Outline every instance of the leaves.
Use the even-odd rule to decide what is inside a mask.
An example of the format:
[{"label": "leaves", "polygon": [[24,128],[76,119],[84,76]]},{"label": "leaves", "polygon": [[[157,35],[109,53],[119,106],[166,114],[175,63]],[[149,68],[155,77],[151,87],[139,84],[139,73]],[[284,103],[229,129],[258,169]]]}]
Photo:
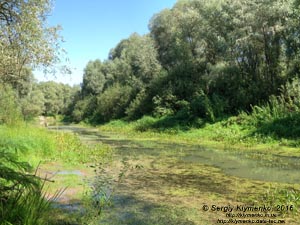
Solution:
[{"label": "leaves", "polygon": [[[299,20],[299,1],[289,0],[214,0],[210,1],[202,0],[180,0],[170,9],[166,9],[154,15],[149,24],[150,34],[142,36],[135,33],[128,38],[123,40],[110,52],[108,60],[103,62],[94,61],[87,65],[82,92],[82,102],[89,95],[95,96],[99,99],[95,111],[99,112],[110,111],[102,107],[113,107],[112,103],[125,107],[117,117],[138,118],[146,114],[150,114],[158,116],[169,115],[176,116],[185,110],[190,118],[198,117],[212,121],[217,117],[227,114],[235,114],[242,110],[250,111],[254,109],[252,105],[260,105],[269,100],[270,96],[280,96],[280,87],[289,80],[300,75],[299,58],[300,51]],[[121,91],[117,94],[131,97],[117,98],[114,89],[118,86]],[[181,107],[179,102],[185,102],[187,107]],[[132,88],[130,95],[126,91],[128,87]],[[124,99],[128,100],[127,104],[122,104]]]},{"label": "leaves", "polygon": [[2,33],[0,36],[0,82],[12,83],[20,79],[20,75],[23,68],[27,66],[34,68],[41,66],[45,68],[49,71],[51,66],[59,62],[60,61],[58,55],[64,52],[60,46],[61,38],[59,34],[60,27],[48,27],[46,21],[47,16],[50,12],[52,7],[52,0],[11,0],[13,1],[0,0],[0,29]]}]

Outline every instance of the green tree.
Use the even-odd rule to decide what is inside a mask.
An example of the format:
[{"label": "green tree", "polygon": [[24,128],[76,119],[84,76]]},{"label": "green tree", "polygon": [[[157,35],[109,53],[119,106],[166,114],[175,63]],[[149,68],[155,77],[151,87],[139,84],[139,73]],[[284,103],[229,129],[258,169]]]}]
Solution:
[{"label": "green tree", "polygon": [[172,9],[163,11],[155,15],[150,22],[151,35],[155,41],[161,63],[168,72],[168,83],[173,86],[173,94],[180,100],[192,101],[194,95],[202,90],[210,99],[214,95],[225,96],[231,106],[230,113],[235,112],[240,109],[250,109],[250,106],[267,100],[270,95],[279,93],[278,88],[286,82],[288,72],[297,71],[299,40],[299,35],[296,28],[299,24],[294,1],[272,0],[259,0],[254,2],[247,0],[235,0],[227,1],[215,0],[211,1],[197,0],[185,1],[179,1]]},{"label": "green tree", "polygon": [[45,110],[45,104],[44,106],[45,101],[43,92],[39,89],[38,90],[37,84],[33,83],[32,86],[31,90],[28,92],[26,96],[24,96],[19,100],[23,117],[25,120],[29,120],[34,118],[35,117],[43,114]]},{"label": "green tree", "polygon": [[57,83],[53,81],[50,81],[46,82],[40,82],[38,85],[38,89],[43,93],[44,99],[44,108],[45,106],[44,114],[47,115],[54,115],[61,114],[65,111],[67,106],[65,106],[65,96],[67,96],[65,90],[65,85],[60,83]]},{"label": "green tree", "polygon": [[1,53],[0,58],[0,82],[15,84],[22,76],[23,68],[28,66],[34,68],[41,66],[50,71],[52,65],[59,62],[58,54],[64,52],[60,47],[60,42],[61,38],[58,33],[61,27],[48,27],[46,21],[47,16],[50,12],[52,7],[52,0],[0,0],[0,28],[1,32],[0,39],[0,49]]},{"label": "green tree", "polygon": [[94,116],[94,120],[100,122],[106,122],[112,119],[116,119],[124,117],[126,108],[128,107],[132,98],[132,89],[130,86],[126,86],[115,83],[115,84],[107,89],[103,94],[98,96],[97,109]]},{"label": "green tree", "polygon": [[[300,0],[258,0],[254,1],[246,0],[179,0],[173,8],[164,10],[154,15],[149,24],[150,34],[142,36],[134,33],[128,38],[123,40],[114,48],[110,52],[108,59],[102,63],[98,60],[89,62],[85,71],[83,85],[76,112],[79,118],[83,119],[88,115],[95,115],[103,121],[124,116],[131,118],[137,118],[150,113],[159,116],[166,115],[183,118],[185,116],[192,119],[202,117],[212,121],[219,116],[236,113],[240,110],[253,110],[252,106],[268,101],[271,95],[280,95],[280,87],[288,81],[300,75],[299,57],[300,49]],[[79,112],[82,108],[86,112]],[[93,108],[98,109],[93,112]]]},{"label": "green tree", "polygon": [[[140,111],[135,108],[139,105],[143,108],[144,98],[147,96],[143,94],[153,80],[160,74],[161,68],[160,64],[157,58],[157,52],[152,39],[149,35],[141,36],[137,34],[132,34],[129,38],[121,41],[115,48],[110,51],[109,59],[103,62],[99,60],[91,61],[88,63],[84,71],[82,90],[77,99],[77,101],[73,106],[72,118],[78,122],[87,118],[91,118],[95,113],[95,120],[102,121],[106,121],[112,118],[118,118],[125,115],[126,109],[131,104],[131,109],[127,110],[129,117],[136,117],[135,112],[140,115]],[[103,107],[111,107],[111,109],[107,109]],[[110,105],[115,103],[116,106]],[[135,103],[130,104],[132,101]]]},{"label": "green tree", "polygon": [[103,71],[104,64],[103,66],[100,60],[96,60],[94,61],[89,61],[87,65],[84,70],[83,80],[82,87],[82,91],[85,96],[88,95],[96,95],[102,93],[106,80],[106,76],[105,71]]},{"label": "green tree", "polygon": [[[157,55],[153,40],[148,35],[142,36],[134,33],[127,39],[123,40],[110,52],[109,59],[113,61],[117,64],[118,71],[115,75],[117,81],[122,84],[128,84],[134,86],[142,87],[145,85],[149,84],[150,81],[158,75],[161,69],[160,63],[158,62]],[[126,77],[123,77],[125,73]]]},{"label": "green tree", "polygon": [[16,92],[13,90],[11,86],[7,85],[0,84],[0,124],[4,124],[13,125],[17,123],[21,120],[21,113],[20,108],[18,104],[16,96],[17,96]]}]

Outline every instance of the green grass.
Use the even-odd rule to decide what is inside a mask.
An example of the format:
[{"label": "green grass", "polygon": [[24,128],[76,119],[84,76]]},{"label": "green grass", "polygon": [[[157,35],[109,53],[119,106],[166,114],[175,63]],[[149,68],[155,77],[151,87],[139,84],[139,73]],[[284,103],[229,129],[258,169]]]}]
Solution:
[{"label": "green grass", "polygon": [[146,116],[136,121],[128,122],[121,120],[112,121],[104,125],[99,126],[100,130],[104,131],[121,133],[132,138],[147,138],[165,141],[181,142],[189,144],[200,144],[209,147],[244,149],[252,149],[299,155],[300,138],[298,138],[299,128],[297,122],[299,118],[297,114],[287,116],[281,119],[269,119],[264,122],[262,120],[258,123],[252,116],[245,113],[242,113],[237,116],[226,118],[213,123],[203,123],[202,120],[194,124],[179,125],[184,123],[184,121],[174,123],[176,125],[166,124],[175,119],[157,118]]},{"label": "green grass", "polygon": [[29,225],[58,224],[54,220],[49,222],[49,213],[53,211],[50,201],[60,196],[60,190],[75,184],[84,185],[72,176],[62,176],[59,182],[54,184],[43,181],[44,177],[39,177],[35,175],[37,167],[43,167],[43,169],[51,169],[47,165],[53,163],[60,165],[63,170],[77,168],[83,168],[85,164],[92,162],[93,163],[106,160],[110,155],[110,148],[101,144],[91,146],[83,144],[76,135],[59,132],[51,132],[43,128],[40,128],[26,124],[20,124],[17,126],[0,126],[0,156],[1,160],[0,165],[0,224],[20,224]]}]

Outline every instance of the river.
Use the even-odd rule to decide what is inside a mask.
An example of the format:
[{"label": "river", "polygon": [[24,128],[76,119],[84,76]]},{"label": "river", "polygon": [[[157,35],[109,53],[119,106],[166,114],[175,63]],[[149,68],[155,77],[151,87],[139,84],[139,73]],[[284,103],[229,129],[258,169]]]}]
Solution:
[{"label": "river", "polygon": [[150,140],[131,140],[121,135],[113,133],[100,133],[95,129],[67,126],[61,126],[56,129],[77,133],[84,142],[93,143],[103,142],[115,148],[113,160],[109,165],[100,165],[96,166],[97,177],[91,182],[98,191],[99,199],[105,197],[110,199],[111,205],[104,209],[102,218],[99,224],[125,224],[148,225],[159,225],[172,224],[176,225],[195,224],[215,224],[218,219],[226,217],[223,211],[217,212],[211,210],[205,211],[202,207],[223,206],[245,204],[269,205],[273,207],[277,204],[272,193],[278,193],[278,190],[293,190],[298,188],[300,183],[300,162],[299,157],[290,157],[264,153],[257,151],[247,151],[208,149],[198,145],[191,145],[168,143]]}]

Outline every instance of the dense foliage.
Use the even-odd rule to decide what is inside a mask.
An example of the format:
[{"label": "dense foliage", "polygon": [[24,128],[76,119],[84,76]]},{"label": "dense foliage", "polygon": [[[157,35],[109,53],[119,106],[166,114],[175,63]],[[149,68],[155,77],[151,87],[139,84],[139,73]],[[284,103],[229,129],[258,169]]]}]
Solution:
[{"label": "dense foliage", "polygon": [[[39,212],[46,206],[40,191],[42,185],[36,176],[30,175],[30,165],[21,161],[19,152],[30,145],[18,145],[17,137],[3,139],[10,129],[18,130],[24,120],[28,121],[39,115],[49,116],[62,115],[74,122],[82,122],[102,123],[115,119],[137,120],[135,129],[139,131],[154,130],[176,132],[180,129],[200,128],[207,122],[218,122],[211,126],[214,136],[208,137],[214,140],[221,139],[252,141],[258,136],[261,140],[273,137],[287,142],[289,146],[299,147],[299,141],[290,141],[300,137],[300,31],[300,0],[178,0],[173,8],[164,10],[154,15],[149,24],[149,34],[141,35],[135,33],[115,46],[110,52],[106,61],[92,60],[86,65],[81,86],[73,87],[53,82],[36,82],[33,77],[32,70],[41,67],[48,71],[57,69],[52,66],[60,61],[60,57],[64,52],[60,46],[59,27],[48,27],[46,21],[52,6],[52,0],[0,0],[0,132],[0,215],[5,224],[44,224],[40,219]],[[32,215],[28,206],[41,205]],[[47,149],[42,143],[37,143],[33,148],[39,147]],[[230,119],[221,122],[220,118],[233,115]],[[14,208],[18,210],[10,212],[6,211]],[[43,151],[42,156],[48,155]],[[22,140],[31,143],[28,139]]]},{"label": "dense foliage", "polygon": [[1,52],[0,61],[0,82],[10,83],[12,86],[17,86],[19,82],[26,78],[26,73],[24,69],[29,66],[34,68],[38,67],[42,67],[47,70],[55,69],[55,67],[49,67],[60,61],[59,55],[64,52],[60,45],[61,38],[59,34],[60,27],[48,27],[46,19],[52,8],[52,0],[43,0],[39,1],[33,0],[0,0],[0,28],[1,32],[0,41],[0,48]]},{"label": "dense foliage", "polygon": [[254,105],[260,105],[268,102],[271,96],[281,96],[285,91],[281,87],[288,83],[292,89],[299,85],[297,80],[291,80],[299,75],[299,52],[300,48],[299,23],[299,1],[291,0],[259,0],[254,2],[246,0],[241,1],[232,0],[228,1],[218,0],[211,1],[199,0],[179,0],[172,9],[166,9],[153,16],[149,25],[150,33],[143,36],[134,34],[127,39],[123,40],[111,51],[107,60],[103,62],[99,60],[90,61],[85,69],[82,88],[76,101],[73,105],[71,116],[76,121],[87,120],[97,122],[102,122],[118,118],[136,119],[144,115],[161,116],[172,116],[192,122],[200,118],[209,121],[213,121],[222,116],[235,114],[242,110],[252,111]]},{"label": "dense foliage", "polygon": [[[39,67],[49,71],[58,69],[54,65],[60,61],[59,57],[63,52],[60,46],[61,39],[58,33],[60,27],[49,27],[45,21],[52,8],[52,0],[0,0],[0,84],[0,224],[25,224],[29,225],[40,224],[48,224],[47,211],[51,202],[42,194],[43,182],[34,172],[33,159],[27,159],[28,155],[45,158],[55,151],[54,138],[44,131],[24,125],[23,121],[31,119],[37,115],[63,113],[71,92],[71,87],[57,84],[37,84],[33,78],[32,70]],[[54,92],[47,91],[52,87]],[[53,92],[57,94],[53,100]]]}]

